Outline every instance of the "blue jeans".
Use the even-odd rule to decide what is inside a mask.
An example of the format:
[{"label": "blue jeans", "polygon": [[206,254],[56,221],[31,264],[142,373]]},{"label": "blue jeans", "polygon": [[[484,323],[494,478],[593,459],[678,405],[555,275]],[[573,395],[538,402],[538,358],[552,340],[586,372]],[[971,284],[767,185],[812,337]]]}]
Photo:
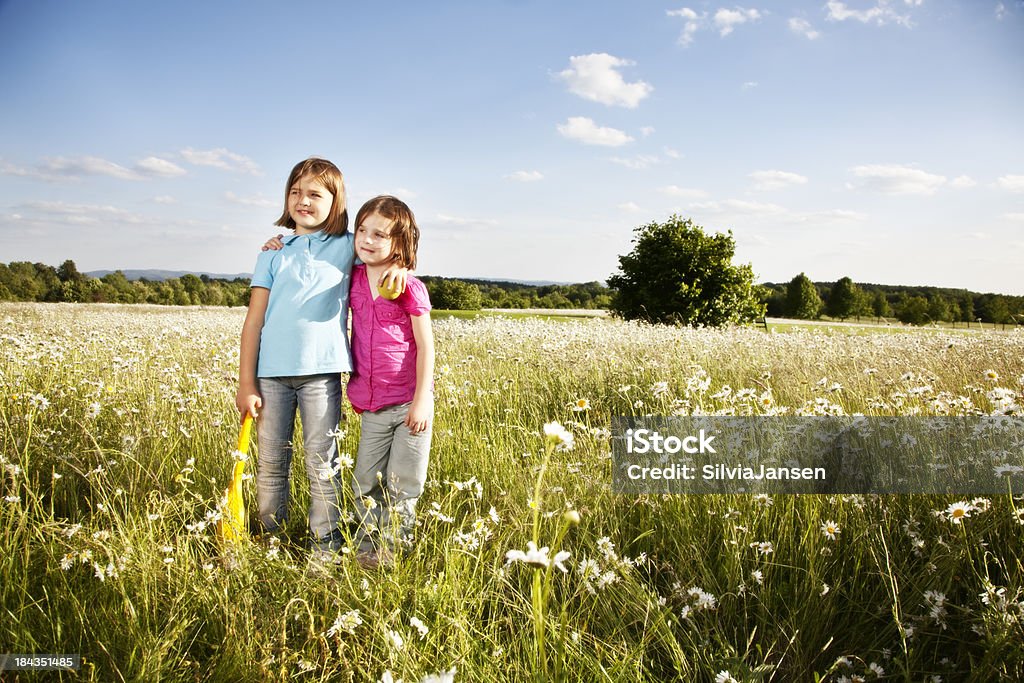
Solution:
[{"label": "blue jeans", "polygon": [[358,454],[353,473],[353,487],[356,515],[360,523],[357,539],[359,552],[371,551],[376,546],[392,546],[396,540],[404,546],[412,545],[415,522],[415,507],[425,485],[431,440],[431,428],[414,436],[404,424],[411,402],[361,414],[361,433]]},{"label": "blue jeans", "polygon": [[342,547],[342,535],[339,529],[341,480],[335,436],[338,431],[341,407],[341,386],[339,373],[291,377],[258,378],[262,404],[258,421],[258,439],[257,498],[260,519],[265,529],[273,534],[287,521],[296,409],[300,415],[304,439],[305,467],[310,486],[310,503],[308,519],[312,545],[321,550],[336,551]]}]

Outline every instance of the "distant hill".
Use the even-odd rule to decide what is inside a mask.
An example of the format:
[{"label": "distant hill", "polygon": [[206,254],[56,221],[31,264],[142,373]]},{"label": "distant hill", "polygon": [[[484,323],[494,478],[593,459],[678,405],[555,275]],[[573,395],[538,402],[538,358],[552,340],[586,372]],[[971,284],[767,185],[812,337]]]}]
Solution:
[{"label": "distant hill", "polygon": [[[144,279],[150,281],[163,281],[174,278],[179,278],[190,273],[199,276],[205,275],[212,279],[233,280],[238,278],[251,279],[252,273],[225,274],[187,271],[176,271],[156,269],[129,269],[121,271],[129,281]],[[86,271],[84,274],[96,278],[100,278],[115,271],[109,270]]]}]

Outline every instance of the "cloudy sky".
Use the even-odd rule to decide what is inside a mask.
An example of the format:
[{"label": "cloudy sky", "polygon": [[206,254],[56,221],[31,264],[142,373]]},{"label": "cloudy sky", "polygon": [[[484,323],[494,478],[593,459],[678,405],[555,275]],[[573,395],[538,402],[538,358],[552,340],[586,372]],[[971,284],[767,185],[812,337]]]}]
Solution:
[{"label": "cloudy sky", "polygon": [[345,172],[352,211],[376,193],[396,193],[412,206],[422,227],[421,274],[560,281],[603,280],[617,268],[617,255],[629,252],[633,228],[678,213],[715,232],[733,230],[739,261],[752,263],[760,281],[787,281],[802,270],[815,280],[938,285],[1024,295],[1024,3],[1017,0],[828,0],[731,4],[715,2],[480,0],[375,3],[183,2],[168,3],[0,0],[0,262],[75,260],[80,269],[159,268],[227,273],[250,272],[259,245],[274,232],[290,166],[311,154],[332,159]]}]

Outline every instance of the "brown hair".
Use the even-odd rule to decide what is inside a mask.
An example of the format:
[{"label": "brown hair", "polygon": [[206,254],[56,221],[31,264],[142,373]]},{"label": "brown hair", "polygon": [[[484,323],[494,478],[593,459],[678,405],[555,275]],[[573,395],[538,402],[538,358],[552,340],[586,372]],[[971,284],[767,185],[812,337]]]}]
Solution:
[{"label": "brown hair", "polygon": [[417,261],[417,251],[420,232],[411,209],[402,201],[390,195],[380,195],[364,203],[357,213],[355,225],[357,230],[364,220],[374,214],[378,214],[392,221],[389,235],[392,239],[392,253],[391,260],[397,265],[411,270],[415,269]]},{"label": "brown hair", "polygon": [[285,209],[275,225],[294,230],[296,226],[288,211],[288,198],[292,186],[302,178],[308,176],[314,181],[321,185],[334,196],[333,202],[328,217],[322,227],[325,234],[334,235],[346,234],[348,227],[347,203],[343,175],[339,169],[330,161],[315,157],[311,157],[295,165],[290,174],[285,188]]}]

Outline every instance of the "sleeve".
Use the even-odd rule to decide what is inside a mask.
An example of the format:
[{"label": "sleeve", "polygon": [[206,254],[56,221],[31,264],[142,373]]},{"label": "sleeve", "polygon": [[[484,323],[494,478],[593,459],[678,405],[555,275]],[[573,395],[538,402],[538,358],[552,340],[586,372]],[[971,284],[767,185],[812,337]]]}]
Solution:
[{"label": "sleeve", "polygon": [[259,254],[251,281],[250,287],[259,287],[271,289],[273,281],[273,266],[275,257],[280,253],[278,251],[268,250]]},{"label": "sleeve", "polygon": [[406,290],[398,300],[403,309],[408,315],[415,316],[419,316],[429,312],[432,308],[428,292],[425,286],[421,281],[414,277],[410,277],[407,281],[406,286]]}]

